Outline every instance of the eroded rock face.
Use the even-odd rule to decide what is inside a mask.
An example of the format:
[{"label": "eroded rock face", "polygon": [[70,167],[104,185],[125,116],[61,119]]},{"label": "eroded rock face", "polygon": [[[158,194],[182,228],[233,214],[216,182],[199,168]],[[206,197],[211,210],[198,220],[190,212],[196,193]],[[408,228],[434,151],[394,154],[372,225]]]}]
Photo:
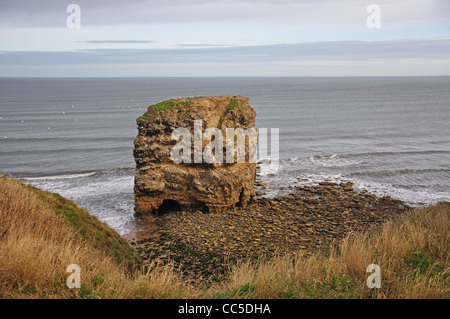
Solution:
[{"label": "eroded rock face", "polygon": [[[199,210],[219,211],[236,205],[245,206],[249,199],[255,199],[254,183],[256,176],[256,165],[250,156],[249,143],[245,143],[245,162],[237,162],[237,156],[233,162],[226,161],[226,128],[255,129],[255,119],[256,113],[250,105],[247,97],[219,96],[221,97],[204,97],[172,99],[150,106],[145,114],[137,119],[138,135],[135,140],[134,154],[136,165],[135,188],[135,211],[138,216],[173,210]],[[194,120],[198,124],[201,119],[202,136],[207,128],[217,128],[224,134],[223,156],[214,162],[207,162],[204,157],[201,162],[194,162]],[[184,127],[191,135],[191,161],[175,162],[173,157],[172,150],[181,140],[172,139],[172,131]],[[211,139],[202,139],[202,149],[211,144]]]}]

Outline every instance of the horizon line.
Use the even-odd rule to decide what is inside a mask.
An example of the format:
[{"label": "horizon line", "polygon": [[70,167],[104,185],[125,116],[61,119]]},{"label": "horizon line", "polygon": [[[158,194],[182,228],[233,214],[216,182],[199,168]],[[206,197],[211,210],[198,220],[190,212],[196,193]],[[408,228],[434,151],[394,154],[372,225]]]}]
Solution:
[{"label": "horizon line", "polygon": [[366,75],[322,75],[292,76],[288,75],[284,76],[269,76],[271,75],[263,76],[198,76],[0,76],[0,79],[12,79],[25,78],[23,79],[32,78],[42,78],[47,79],[56,78],[54,79],[63,78],[104,78],[170,78],[380,78],[411,77],[450,77],[450,74],[446,75]]}]

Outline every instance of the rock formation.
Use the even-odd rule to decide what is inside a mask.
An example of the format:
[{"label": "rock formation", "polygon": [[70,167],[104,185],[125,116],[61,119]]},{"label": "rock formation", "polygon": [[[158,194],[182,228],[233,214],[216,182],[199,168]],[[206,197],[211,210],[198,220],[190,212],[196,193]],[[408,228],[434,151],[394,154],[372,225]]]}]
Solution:
[{"label": "rock formation", "polygon": [[[249,104],[248,97],[232,96],[222,96],[218,97],[201,97],[172,99],[150,106],[145,114],[137,119],[138,135],[135,140],[134,154],[136,165],[135,188],[135,211],[138,216],[161,213],[172,210],[190,210],[219,211],[236,205],[245,206],[249,199],[255,199],[254,183],[256,176],[256,164],[252,158],[250,136],[244,137],[245,143],[241,143],[241,137],[231,136],[230,128],[256,132],[255,123],[256,112]],[[245,147],[245,160],[238,161],[238,144]],[[222,148],[211,148],[212,142],[219,142],[223,139]],[[186,135],[180,136],[172,133],[179,130],[190,135],[185,139]],[[174,146],[187,145],[185,149],[175,152]],[[232,148],[232,162],[226,157]],[[215,129],[215,136],[204,134]],[[235,147],[227,149],[226,141]],[[181,163],[178,155],[183,156]],[[204,156],[211,153],[210,157]]]}]

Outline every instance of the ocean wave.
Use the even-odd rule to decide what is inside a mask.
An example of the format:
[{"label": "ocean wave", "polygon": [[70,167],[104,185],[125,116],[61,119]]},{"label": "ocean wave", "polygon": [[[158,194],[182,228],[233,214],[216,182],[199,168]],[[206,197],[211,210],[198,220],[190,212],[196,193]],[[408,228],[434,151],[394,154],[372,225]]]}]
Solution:
[{"label": "ocean wave", "polygon": [[426,174],[435,173],[440,174],[444,173],[445,174],[450,174],[450,169],[446,168],[440,168],[418,169],[406,168],[404,169],[397,169],[383,170],[361,171],[357,171],[349,173],[350,176],[359,176],[376,177],[380,177],[398,175]]},{"label": "ocean wave", "polygon": [[98,173],[96,172],[91,172],[87,173],[83,173],[67,174],[50,176],[36,177],[22,177],[21,180],[30,181],[41,181],[54,180],[73,179],[93,176]]},{"label": "ocean wave", "polygon": [[135,167],[119,167],[114,169],[98,171],[97,174],[102,175],[134,175],[135,171]]},{"label": "ocean wave", "polygon": [[102,217],[101,220],[105,222],[116,220],[127,219],[133,218],[134,215],[132,214],[128,214],[130,215],[117,215],[105,217]]},{"label": "ocean wave", "polygon": [[420,206],[432,204],[442,201],[450,201],[450,192],[438,192],[429,188],[424,189],[420,189],[416,187],[406,187],[403,185],[395,185],[387,183],[382,183],[364,180],[352,179],[355,184],[356,189],[366,190],[378,196],[390,196],[398,199],[412,206]]},{"label": "ocean wave", "polygon": [[17,143],[27,143],[27,144],[40,142],[39,143],[47,142],[56,143],[54,142],[69,143],[74,142],[78,143],[82,142],[89,143],[100,142],[104,143],[109,142],[128,142],[133,141],[133,137],[119,136],[113,136],[103,137],[101,136],[93,138],[90,136],[63,137],[58,136],[58,137],[33,136],[21,137],[15,137],[13,136],[8,139]]},{"label": "ocean wave", "polygon": [[358,165],[362,163],[362,161],[354,159],[349,159],[342,156],[338,154],[318,154],[320,155],[300,156],[293,156],[285,158],[280,159],[280,163],[283,165],[290,165],[294,164],[298,166],[309,167],[344,167]]},{"label": "ocean wave", "polygon": [[81,152],[84,154],[91,154],[100,153],[105,150],[110,152],[113,151],[129,151],[129,146],[98,146],[86,147],[86,145],[75,145],[69,148],[66,147],[56,148],[55,143],[44,146],[43,145],[35,146],[40,148],[34,150],[32,146],[27,149],[17,149],[2,151],[2,156],[21,156],[23,155],[41,157],[42,155],[47,156],[50,154],[53,156],[62,156],[64,155],[69,157],[76,156],[74,155]]},{"label": "ocean wave", "polygon": [[282,194],[287,194],[292,192],[292,187],[309,185],[308,186],[316,185],[324,181],[337,183],[350,181],[355,183],[355,189],[361,191],[365,190],[378,196],[389,196],[401,200],[409,205],[414,207],[432,204],[442,201],[450,201],[450,193],[446,189],[441,187],[437,188],[436,185],[417,185],[385,183],[375,181],[365,178],[351,176],[347,174],[320,173],[314,174],[306,173],[295,175],[278,174],[273,176],[261,176],[263,182],[267,183],[267,189],[264,190],[266,197],[273,197]]},{"label": "ocean wave", "polygon": [[333,159],[339,156],[336,154],[332,154],[334,155],[318,155],[313,157],[313,158],[324,159]]},{"label": "ocean wave", "polygon": [[345,157],[371,157],[388,156],[409,155],[422,155],[443,154],[450,154],[450,151],[446,150],[416,150],[414,151],[387,151],[371,152],[351,153],[343,154],[340,156]]},{"label": "ocean wave", "polygon": [[[401,151],[395,152],[391,151],[377,152],[345,153],[339,153],[311,155],[303,155],[284,157],[286,158],[280,158],[280,164],[301,164],[307,166],[315,165],[318,166],[335,166],[339,167],[357,165],[367,161],[372,161],[378,157],[403,156],[401,155],[410,156],[418,155],[422,156],[450,154],[450,151],[444,150],[425,150],[423,151]],[[266,162],[261,161],[261,164],[267,164],[267,159]]]},{"label": "ocean wave", "polygon": [[72,179],[84,178],[88,177],[99,176],[133,175],[135,171],[135,167],[119,167],[114,169],[106,170],[101,170],[92,172],[80,173],[70,173],[57,175],[41,176],[20,177],[21,180],[28,181],[44,181]]}]

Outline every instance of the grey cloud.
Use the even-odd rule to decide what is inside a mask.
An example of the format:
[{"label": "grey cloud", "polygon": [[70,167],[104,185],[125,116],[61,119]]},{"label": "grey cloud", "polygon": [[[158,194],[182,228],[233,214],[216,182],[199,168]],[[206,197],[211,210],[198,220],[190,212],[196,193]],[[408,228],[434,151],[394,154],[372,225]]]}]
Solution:
[{"label": "grey cloud", "polygon": [[391,59],[402,59],[423,58],[427,59],[446,58],[450,57],[450,38],[440,40],[409,40],[368,42],[356,41],[326,42],[256,46],[221,47],[213,48],[141,49],[103,49],[68,52],[37,52],[31,51],[19,52],[3,51],[0,55],[0,65],[54,65],[109,64],[163,63],[208,62],[216,63],[227,62],[271,62],[294,61],[355,61]]},{"label": "grey cloud", "polygon": [[214,44],[176,44],[176,46],[181,47],[228,47],[233,45]]},{"label": "grey cloud", "polygon": [[[77,4],[81,7],[82,21],[84,26],[138,24],[192,22],[218,20],[228,21],[241,18],[253,18],[248,15],[250,9],[267,4],[284,6],[288,4],[296,4],[309,1],[303,1],[285,0],[280,2],[276,1],[214,0],[136,0],[132,1],[114,0],[75,0],[68,2],[57,0],[0,0],[0,25],[4,25],[20,27],[26,26],[37,27],[60,27],[64,24],[67,17],[66,7],[71,3]],[[216,10],[218,6],[223,10]]]},{"label": "grey cloud", "polygon": [[157,41],[135,40],[134,40],[89,40],[85,41],[77,41],[78,43],[95,44],[150,44],[159,42]]},{"label": "grey cloud", "polygon": [[[337,1],[333,0],[164,0],[136,0],[132,1],[114,0],[73,0],[69,1],[51,0],[0,0],[0,25],[14,27],[64,27],[67,16],[66,7],[71,3],[77,3],[81,8],[83,26],[142,24],[165,23],[173,24],[191,22],[222,22],[226,23],[234,21],[246,22],[255,21],[266,23],[274,22],[287,23],[329,23],[336,19],[345,24],[356,14],[359,20],[360,14],[365,15],[363,7],[371,2],[356,0]],[[402,0],[399,5],[404,8],[404,12],[396,14],[396,18],[404,19],[406,12],[428,19],[434,16],[425,16],[410,1]],[[435,13],[443,14],[448,17],[448,13],[444,14],[448,6],[448,0],[427,0],[430,7],[436,8]],[[385,1],[386,6],[392,5]]]}]

